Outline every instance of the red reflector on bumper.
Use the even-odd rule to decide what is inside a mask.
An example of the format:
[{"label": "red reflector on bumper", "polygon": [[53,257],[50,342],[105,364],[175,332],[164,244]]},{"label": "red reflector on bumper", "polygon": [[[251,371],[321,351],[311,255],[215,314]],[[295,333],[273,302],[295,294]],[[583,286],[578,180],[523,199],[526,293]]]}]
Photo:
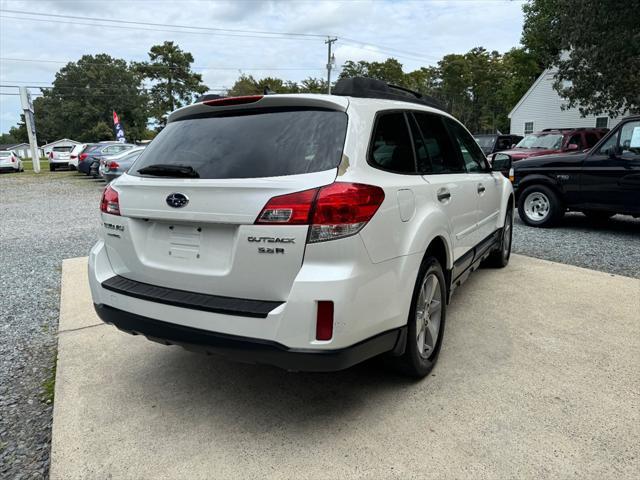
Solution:
[{"label": "red reflector on bumper", "polygon": [[332,301],[317,301],[317,312],[316,335],[316,340],[331,340],[333,333],[333,323],[334,305]]}]

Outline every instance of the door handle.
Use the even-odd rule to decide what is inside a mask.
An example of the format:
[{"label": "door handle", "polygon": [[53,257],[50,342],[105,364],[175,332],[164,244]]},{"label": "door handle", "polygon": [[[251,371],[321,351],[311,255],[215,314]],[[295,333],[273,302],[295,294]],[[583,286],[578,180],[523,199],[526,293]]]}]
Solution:
[{"label": "door handle", "polygon": [[478,184],[477,188],[477,192],[480,194],[484,193],[486,189],[483,184]]},{"label": "door handle", "polygon": [[437,191],[437,198],[440,202],[444,203],[448,201],[451,197],[451,195],[450,191],[444,188],[442,188]]}]

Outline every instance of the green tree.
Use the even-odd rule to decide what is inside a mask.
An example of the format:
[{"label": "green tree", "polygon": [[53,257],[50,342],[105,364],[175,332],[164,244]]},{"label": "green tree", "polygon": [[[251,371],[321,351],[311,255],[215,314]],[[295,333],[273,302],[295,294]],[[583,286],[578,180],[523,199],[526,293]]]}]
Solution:
[{"label": "green tree", "polygon": [[24,114],[20,114],[20,120],[16,126],[10,128],[9,132],[9,136],[13,138],[16,142],[6,142],[9,143],[28,143],[28,134],[26,126]]},{"label": "green tree", "polygon": [[558,70],[554,87],[568,102],[568,107],[578,107],[583,115],[605,113],[614,116],[626,113],[640,113],[640,0],[532,0],[523,7],[525,14],[522,43],[545,66],[556,66]]},{"label": "green tree", "polygon": [[98,121],[92,128],[86,132],[87,138],[91,138],[95,142],[110,140],[114,140],[114,134],[113,130],[107,123],[103,121]]},{"label": "green tree", "polygon": [[202,75],[192,72],[191,65],[194,60],[192,54],[181,50],[179,46],[171,41],[166,41],[161,45],[153,45],[148,53],[150,61],[136,64],[136,68],[142,77],[150,80],[153,84],[149,90],[151,105],[150,113],[161,125],[165,125],[167,115],[174,110],[185,105],[193,102],[197,96],[206,92],[209,88],[202,83]]},{"label": "green tree", "polygon": [[140,139],[147,125],[147,100],[142,88],[140,76],[123,59],[117,59],[105,54],[83,56],[76,62],[70,62],[57,73],[52,88],[44,91],[42,96],[34,100],[34,111],[38,138],[40,143],[66,137],[80,141],[96,141],[93,136],[96,125],[101,121],[112,130],[112,113],[115,109],[119,116],[128,140]]},{"label": "green tree", "polygon": [[238,96],[253,95],[257,94],[262,93],[259,89],[256,82],[255,78],[251,75],[241,74],[241,75],[231,88],[227,92],[227,96]]},{"label": "green tree", "polygon": [[402,69],[402,65],[397,59],[389,58],[383,62],[370,62],[362,61],[354,62],[349,60],[343,64],[339,78],[349,78],[357,76],[361,76],[368,77],[384,81],[388,83],[401,86],[405,86],[405,75]]},{"label": "green tree", "polygon": [[0,135],[0,144],[11,144],[24,143],[22,142],[17,141],[15,137],[8,133],[4,133]]},{"label": "green tree", "polygon": [[301,81],[300,88],[300,93],[327,93],[327,82],[325,79],[312,77],[308,77],[308,78]]}]

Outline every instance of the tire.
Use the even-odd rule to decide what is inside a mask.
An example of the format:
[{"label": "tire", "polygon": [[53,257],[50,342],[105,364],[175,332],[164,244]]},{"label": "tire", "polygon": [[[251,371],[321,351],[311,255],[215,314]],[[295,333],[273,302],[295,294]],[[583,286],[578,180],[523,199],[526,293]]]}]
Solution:
[{"label": "tire", "polygon": [[604,211],[583,211],[584,215],[593,222],[598,223],[603,223],[605,222],[615,215],[615,213]]},{"label": "tire", "polygon": [[[407,337],[404,355],[395,359],[397,367],[405,374],[417,378],[422,378],[430,373],[437,361],[441,347],[445,327],[447,290],[442,266],[434,256],[427,256],[422,262],[412,296],[411,305],[407,326]],[[420,312],[431,309],[420,308],[426,304],[438,310],[433,310],[425,325],[423,316],[419,316]],[[426,302],[425,296],[429,298],[430,294],[432,301]],[[418,330],[418,323],[422,323],[421,330]],[[438,305],[434,304],[434,300],[440,303]],[[433,289],[433,295],[431,295],[430,289]],[[422,334],[422,343],[419,339]],[[432,283],[437,279],[437,284]]]},{"label": "tire", "polygon": [[91,165],[90,170],[90,176],[92,176],[92,178],[96,179],[100,178],[99,171],[98,173],[99,165],[98,163],[95,163]]},{"label": "tire", "polygon": [[49,164],[49,169],[51,172],[55,171],[55,165],[51,164]]},{"label": "tire", "polygon": [[558,195],[550,188],[544,185],[537,184],[525,188],[519,198],[518,207],[519,216],[524,223],[530,226],[543,228],[555,225],[564,215],[564,207]]},{"label": "tire", "polygon": [[484,264],[489,267],[496,268],[503,268],[508,265],[511,253],[513,229],[513,210],[511,206],[507,210],[499,248],[493,251],[485,261]]}]

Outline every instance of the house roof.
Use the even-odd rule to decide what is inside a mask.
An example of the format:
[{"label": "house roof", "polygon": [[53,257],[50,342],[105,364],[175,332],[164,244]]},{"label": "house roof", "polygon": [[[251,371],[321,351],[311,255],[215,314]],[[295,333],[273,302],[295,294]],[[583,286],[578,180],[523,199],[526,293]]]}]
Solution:
[{"label": "house roof", "polygon": [[41,145],[40,148],[44,148],[49,146],[64,142],[76,144],[78,144],[82,143],[71,139],[65,138],[57,140],[56,141],[45,144],[46,145]]},{"label": "house roof", "polygon": [[14,144],[0,144],[0,150],[12,150],[18,147],[24,146],[23,145],[28,147],[30,145],[27,143],[16,143]]},{"label": "house roof", "polygon": [[511,118],[513,114],[524,102],[527,98],[535,89],[545,77],[549,73],[550,73],[554,70],[550,68],[544,70],[527,91],[521,98],[508,114],[508,118]]}]

